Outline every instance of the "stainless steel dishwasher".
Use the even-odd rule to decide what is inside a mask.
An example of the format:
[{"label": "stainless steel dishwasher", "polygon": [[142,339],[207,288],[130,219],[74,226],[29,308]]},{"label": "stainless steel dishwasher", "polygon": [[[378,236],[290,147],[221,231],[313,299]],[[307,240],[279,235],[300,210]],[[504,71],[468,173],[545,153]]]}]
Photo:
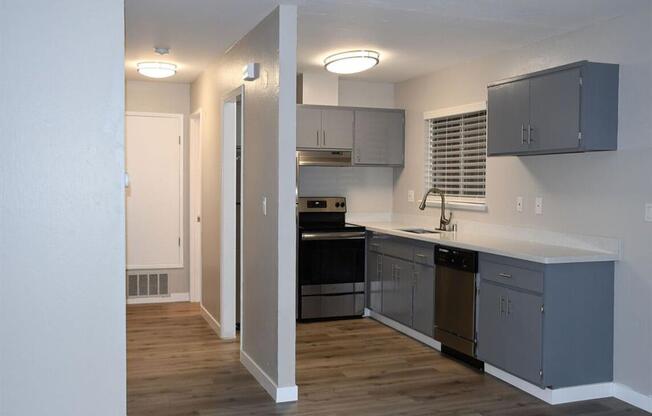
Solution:
[{"label": "stainless steel dishwasher", "polygon": [[477,261],[477,252],[436,245],[435,250],[436,277],[435,282],[435,319],[434,338],[444,346],[473,358],[475,351],[475,308]]}]

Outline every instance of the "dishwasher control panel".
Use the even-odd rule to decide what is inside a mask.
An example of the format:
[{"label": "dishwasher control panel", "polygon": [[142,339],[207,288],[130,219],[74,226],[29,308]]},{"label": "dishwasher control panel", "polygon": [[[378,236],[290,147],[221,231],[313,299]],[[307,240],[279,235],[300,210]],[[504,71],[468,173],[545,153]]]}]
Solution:
[{"label": "dishwasher control panel", "polygon": [[461,249],[438,245],[435,245],[435,264],[459,270],[467,271],[473,273],[477,273],[477,252]]}]

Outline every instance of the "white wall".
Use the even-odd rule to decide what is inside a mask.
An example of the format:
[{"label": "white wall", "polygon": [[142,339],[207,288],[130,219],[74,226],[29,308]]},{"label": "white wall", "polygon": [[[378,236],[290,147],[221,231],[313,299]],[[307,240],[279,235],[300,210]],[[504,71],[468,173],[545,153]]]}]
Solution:
[{"label": "white wall", "polygon": [[113,416],[126,414],[125,270],[124,163],[124,50],[123,3],[92,0],[30,1],[0,1],[0,92],[0,142],[0,304],[0,414],[10,416],[69,415],[100,415]]},{"label": "white wall", "polygon": [[[347,198],[347,213],[358,215],[388,213],[392,211],[393,191],[393,168],[387,167],[340,167],[336,168],[322,167],[301,167],[299,174],[299,190],[301,196],[343,196]],[[339,99],[336,103],[329,103],[329,95],[311,95],[308,102],[304,94],[304,104],[318,104],[365,107],[394,108],[394,84],[341,79],[335,78],[324,70],[330,81],[329,88],[323,88],[328,91],[337,90]],[[306,89],[319,90],[311,87],[310,82],[315,76],[306,77],[307,73],[304,73],[304,93]]]},{"label": "white wall", "polygon": [[[220,320],[220,238],[221,128],[221,101],[233,90],[244,84],[243,117],[244,121],[243,140],[242,256],[243,306],[241,329],[242,351],[254,361],[270,382],[281,388],[293,388],[295,384],[295,171],[296,125],[296,6],[280,6],[239,41],[213,65],[201,74],[191,87],[191,111],[202,108],[202,180],[202,227],[203,279],[202,304],[216,319]],[[242,82],[242,67],[249,62],[260,63],[260,78],[251,82]],[[267,197],[267,216],[262,213],[262,198]]]},{"label": "white wall", "polygon": [[338,75],[331,73],[325,71],[310,71],[302,73],[303,85],[303,104],[334,105],[338,105]]},{"label": "white wall", "polygon": [[190,84],[185,83],[144,81],[128,80],[126,84],[126,111],[168,113],[182,114],[184,118],[184,147],[183,152],[184,174],[183,210],[184,214],[183,225],[184,244],[183,249],[184,268],[178,269],[155,270],[159,273],[168,273],[169,279],[169,293],[189,293],[189,242],[190,238],[189,227],[189,144]]},{"label": "white wall", "polygon": [[[623,260],[616,265],[615,293],[615,380],[645,395],[652,393],[652,224],[643,222],[645,201],[652,202],[651,162],[652,158],[652,31],[652,2],[635,13],[572,33],[548,39],[520,49],[484,58],[401,83],[396,85],[396,106],[406,108],[406,167],[396,170],[394,189],[394,211],[400,214],[426,215],[430,218],[438,217],[439,211],[431,208],[424,214],[420,214],[415,203],[407,203],[407,191],[414,188],[419,196],[423,190],[423,112],[457,105],[486,100],[486,84],[491,81],[583,59],[620,64],[619,125],[619,150],[614,152],[524,157],[492,157],[487,161],[487,213],[457,211],[456,218],[581,234],[615,237],[623,240]],[[535,196],[544,196],[544,215],[534,215],[534,200]],[[515,213],[515,200],[518,195],[526,197],[524,213]]]}]

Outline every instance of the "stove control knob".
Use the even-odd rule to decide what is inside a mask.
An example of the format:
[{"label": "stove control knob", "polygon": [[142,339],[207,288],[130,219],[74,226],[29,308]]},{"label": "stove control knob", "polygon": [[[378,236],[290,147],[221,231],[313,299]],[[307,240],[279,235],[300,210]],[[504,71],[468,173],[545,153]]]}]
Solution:
[{"label": "stove control knob", "polygon": [[336,208],[339,208],[340,207],[340,203],[338,202],[336,202],[335,205]]},{"label": "stove control knob", "polygon": [[343,202],[339,205],[343,208],[345,207],[345,203]]}]

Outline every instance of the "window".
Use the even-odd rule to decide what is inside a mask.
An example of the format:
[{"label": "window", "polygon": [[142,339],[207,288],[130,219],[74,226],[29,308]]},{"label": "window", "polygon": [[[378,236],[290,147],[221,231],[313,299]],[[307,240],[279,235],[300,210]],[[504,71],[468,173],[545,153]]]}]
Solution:
[{"label": "window", "polygon": [[[455,206],[471,208],[484,208],[485,198],[486,152],[486,126],[487,120],[486,105],[485,102],[466,106],[452,108],[425,114],[426,126],[426,190],[433,186],[444,190],[447,197]],[[438,202],[438,198],[431,201]]]}]

